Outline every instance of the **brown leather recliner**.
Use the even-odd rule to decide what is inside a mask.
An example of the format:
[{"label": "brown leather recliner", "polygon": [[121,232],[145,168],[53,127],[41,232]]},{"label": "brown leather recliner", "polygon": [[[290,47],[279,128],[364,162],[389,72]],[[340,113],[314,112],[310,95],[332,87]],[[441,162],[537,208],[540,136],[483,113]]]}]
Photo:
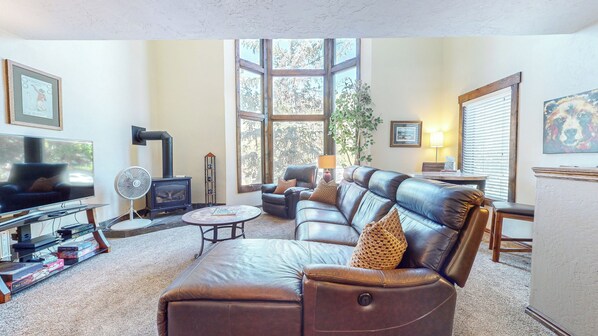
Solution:
[{"label": "brown leather recliner", "polygon": [[[474,189],[407,177],[401,174],[363,167],[345,170],[344,180],[338,190],[336,206],[303,200],[298,203],[296,241],[251,239],[226,241],[216,246],[180,275],[161,297],[158,314],[158,328],[161,335],[355,335],[361,333],[375,335],[451,335],[456,301],[455,285],[464,286],[480,243],[489,212],[481,206],[484,194]],[[409,246],[401,264],[397,269],[381,271],[347,267],[355,242],[365,223],[380,218],[393,207],[398,209]]]},{"label": "brown leather recliner", "polygon": [[289,165],[286,170],[283,179],[287,180],[296,179],[297,181],[296,187],[289,188],[282,194],[274,194],[277,184],[266,184],[262,185],[262,206],[264,211],[277,216],[285,218],[294,219],[296,212],[296,206],[299,201],[300,193],[307,190],[314,189],[316,185],[315,181],[317,173],[317,167],[314,165]]}]

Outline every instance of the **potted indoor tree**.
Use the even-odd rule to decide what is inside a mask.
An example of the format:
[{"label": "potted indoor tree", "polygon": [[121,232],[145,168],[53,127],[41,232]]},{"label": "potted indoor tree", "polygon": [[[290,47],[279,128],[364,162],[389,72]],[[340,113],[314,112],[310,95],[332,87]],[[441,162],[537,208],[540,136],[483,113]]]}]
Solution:
[{"label": "potted indoor tree", "polygon": [[346,160],[339,160],[358,165],[371,162],[372,158],[367,150],[374,142],[373,133],[382,122],[380,117],[374,116],[373,105],[370,93],[370,86],[360,81],[355,81],[347,79],[340,94],[336,99],[336,106],[330,118],[329,133],[333,138],[336,144],[338,153]]}]

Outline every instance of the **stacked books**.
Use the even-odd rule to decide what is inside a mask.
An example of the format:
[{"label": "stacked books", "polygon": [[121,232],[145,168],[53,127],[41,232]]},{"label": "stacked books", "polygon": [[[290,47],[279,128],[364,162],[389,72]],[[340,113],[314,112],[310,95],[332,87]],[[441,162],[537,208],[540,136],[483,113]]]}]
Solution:
[{"label": "stacked books", "polygon": [[64,260],[64,265],[71,265],[84,260],[90,257],[95,254],[94,252],[99,249],[99,245],[95,239],[91,238],[83,241],[69,243],[61,245],[58,249],[57,257]]},{"label": "stacked books", "polygon": [[213,216],[236,216],[237,212],[236,210],[224,207],[216,207],[212,213]]},{"label": "stacked books", "polygon": [[34,278],[34,274],[43,269],[43,264],[38,262],[0,262],[0,276],[11,291],[18,289],[27,285],[40,278],[41,274]]}]

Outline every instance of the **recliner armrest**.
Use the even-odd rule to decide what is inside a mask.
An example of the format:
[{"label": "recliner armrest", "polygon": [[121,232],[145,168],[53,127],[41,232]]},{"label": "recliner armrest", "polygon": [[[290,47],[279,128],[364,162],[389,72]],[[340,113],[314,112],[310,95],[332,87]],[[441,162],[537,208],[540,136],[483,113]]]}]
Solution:
[{"label": "recliner armrest", "polygon": [[311,196],[313,194],[313,190],[305,190],[307,191],[302,191],[300,194],[300,200],[308,200]]},{"label": "recliner armrest", "polygon": [[277,186],[277,184],[263,184],[261,188],[262,193],[273,193],[275,190]]},{"label": "recliner armrest", "polygon": [[387,270],[376,270],[357,268],[340,265],[318,264],[304,266],[304,273],[306,278],[311,280],[337,283],[342,284],[373,287],[395,288],[420,286],[435,283],[441,279],[440,275],[434,271],[426,268],[411,268]]},{"label": "recliner armrest", "polygon": [[284,195],[287,196],[288,196],[295,193],[299,194],[300,192],[304,191],[309,190],[308,188],[300,187],[292,187],[285,190]]}]

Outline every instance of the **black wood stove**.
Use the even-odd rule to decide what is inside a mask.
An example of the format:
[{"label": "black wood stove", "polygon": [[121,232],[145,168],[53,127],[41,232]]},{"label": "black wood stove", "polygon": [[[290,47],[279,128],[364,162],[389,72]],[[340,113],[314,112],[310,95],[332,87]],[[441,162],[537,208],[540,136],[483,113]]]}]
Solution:
[{"label": "black wood stove", "polygon": [[152,178],[152,183],[149,191],[146,196],[146,206],[151,219],[153,219],[157,213],[181,209],[190,210],[192,206],[191,197],[191,177],[173,177],[173,139],[166,131],[146,131],[144,128],[132,126],[133,145],[146,145],[147,140],[162,140],[162,158],[163,178]]}]

